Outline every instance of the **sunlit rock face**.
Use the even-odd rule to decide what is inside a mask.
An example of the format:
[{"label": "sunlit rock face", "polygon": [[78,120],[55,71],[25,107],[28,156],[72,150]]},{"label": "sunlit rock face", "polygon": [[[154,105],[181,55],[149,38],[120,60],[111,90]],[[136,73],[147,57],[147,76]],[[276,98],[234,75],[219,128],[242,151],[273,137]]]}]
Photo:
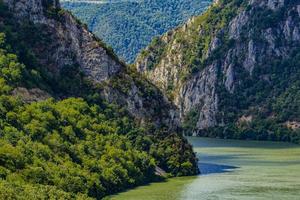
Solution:
[{"label": "sunlit rock face", "polygon": [[60,10],[60,5],[58,0],[17,0],[19,1],[11,0],[5,0],[5,2],[13,12],[15,16],[21,23],[24,21],[29,21],[43,28],[42,29],[52,42],[41,51],[37,47],[40,57],[41,64],[50,64],[50,69],[53,71],[58,71],[66,66],[75,65],[80,65],[83,71],[95,81],[100,82],[107,79],[120,70],[121,66],[107,51],[106,49],[102,47],[92,34],[79,24],[77,20],[68,13]]},{"label": "sunlit rock face", "polygon": [[[224,124],[223,111],[220,105],[225,93],[233,99],[244,91],[240,88],[252,87],[253,85],[245,86],[247,79],[265,80],[266,84],[271,84],[270,80],[272,75],[263,72],[270,63],[275,59],[289,58],[300,44],[300,8],[299,3],[293,1],[277,0],[250,0],[252,1],[245,1],[245,5],[240,7],[234,17],[230,20],[226,26],[214,32],[209,44],[207,48],[197,47],[198,43],[196,38],[204,37],[206,31],[197,22],[201,18],[194,18],[181,27],[169,32],[162,36],[157,46],[149,46],[138,58],[136,62],[136,68],[163,91],[167,94],[171,91],[175,91],[169,96],[179,109],[182,122],[191,109],[198,112],[198,119],[196,124],[195,131]],[[185,52],[188,48],[200,51],[203,56],[202,60],[209,59],[209,64],[204,65],[190,76],[184,79],[180,78],[182,74],[189,70],[191,66],[187,65],[191,57],[186,56]],[[261,22],[268,15],[270,21]],[[221,1],[215,1],[213,6],[217,6]],[[230,40],[230,45],[224,48]],[[262,73],[256,73],[259,69]],[[215,56],[218,51],[218,57]],[[225,37],[227,41],[223,41]],[[222,48],[224,49],[220,54]]]},{"label": "sunlit rock face", "polygon": [[9,7],[10,9],[14,11],[14,15],[21,20],[24,19],[28,19],[33,22],[38,23],[36,22],[44,23],[48,20],[45,16],[45,12],[48,8],[52,7],[53,8],[60,8],[60,5],[58,0],[17,0],[19,1],[11,0],[3,0]]}]

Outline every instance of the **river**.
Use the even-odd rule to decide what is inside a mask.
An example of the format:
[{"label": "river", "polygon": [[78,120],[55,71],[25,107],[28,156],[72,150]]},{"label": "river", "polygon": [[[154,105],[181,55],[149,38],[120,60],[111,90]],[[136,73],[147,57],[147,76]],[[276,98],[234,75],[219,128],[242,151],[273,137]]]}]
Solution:
[{"label": "river", "polygon": [[118,194],[109,198],[111,200],[270,200],[300,200],[300,146],[286,143],[257,141],[245,141],[216,139],[193,137],[189,137],[188,140],[193,146],[196,153],[199,158],[199,165],[202,173],[200,176],[192,177],[173,178],[163,183],[155,183],[144,186]]}]

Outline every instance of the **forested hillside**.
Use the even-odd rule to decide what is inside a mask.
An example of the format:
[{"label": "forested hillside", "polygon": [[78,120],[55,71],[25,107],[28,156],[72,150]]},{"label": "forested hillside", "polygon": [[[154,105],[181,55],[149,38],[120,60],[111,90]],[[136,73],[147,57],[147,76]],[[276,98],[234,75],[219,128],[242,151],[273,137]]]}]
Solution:
[{"label": "forested hillside", "polygon": [[300,143],[300,97],[299,93],[300,83],[300,9],[298,1],[256,0],[218,0],[202,15],[191,19],[184,25],[165,34],[160,38],[154,40],[139,56],[136,63],[137,69],[147,77],[167,95],[176,104],[180,111],[181,118],[187,133],[202,136],[242,139],[276,140]]},{"label": "forested hillside", "polygon": [[158,36],[186,21],[190,17],[201,13],[211,4],[211,0],[140,0],[136,1],[132,1],[113,3],[98,4],[90,3],[63,2],[62,6],[69,10],[85,23],[86,23],[91,31],[101,38],[115,50],[117,54],[127,62],[132,63],[135,59],[137,54],[150,43],[154,36]]},{"label": "forested hillside", "polygon": [[[112,96],[101,95],[111,90],[124,102],[132,87],[140,93],[134,96],[140,102],[152,104],[157,100],[157,104],[164,104],[160,96],[151,99],[151,95],[159,95],[154,86],[139,78],[134,77],[134,72],[118,61],[117,56],[98,39],[82,27],[80,23],[67,12],[59,8],[59,1],[44,1],[36,0],[28,1],[0,0],[0,199],[100,199],[107,195],[158,179],[154,169],[158,166],[172,176],[189,175],[198,173],[195,156],[191,147],[183,137],[174,130],[168,129],[166,124],[163,129],[159,116],[155,116],[155,125],[151,118],[147,118],[139,112],[140,116],[135,115],[134,107],[126,105],[117,105]],[[120,89],[118,81],[122,83],[122,77],[126,77],[128,85],[125,92],[124,87]],[[148,86],[142,92],[139,87]],[[87,41],[78,43],[78,39]],[[132,101],[127,98],[128,104]],[[143,95],[140,100],[138,95]],[[149,115],[154,114],[149,110]]]}]

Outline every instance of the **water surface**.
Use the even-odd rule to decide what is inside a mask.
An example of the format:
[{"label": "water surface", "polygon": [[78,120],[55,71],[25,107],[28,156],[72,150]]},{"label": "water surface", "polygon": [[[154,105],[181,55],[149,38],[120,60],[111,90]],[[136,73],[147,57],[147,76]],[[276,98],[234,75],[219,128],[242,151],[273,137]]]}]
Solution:
[{"label": "water surface", "polygon": [[272,199],[296,200],[300,200],[300,146],[286,143],[254,141],[244,141],[215,139],[192,137],[188,138],[200,160],[199,164],[202,174],[201,176],[191,177],[174,178],[162,183],[155,183],[124,192],[110,198],[112,200],[219,200],[259,200]]}]

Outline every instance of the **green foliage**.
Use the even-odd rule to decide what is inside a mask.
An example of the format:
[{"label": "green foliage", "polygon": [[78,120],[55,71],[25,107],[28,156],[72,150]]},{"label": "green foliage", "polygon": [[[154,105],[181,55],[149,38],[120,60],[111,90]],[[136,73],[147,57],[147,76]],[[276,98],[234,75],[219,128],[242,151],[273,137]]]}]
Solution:
[{"label": "green foliage", "polygon": [[[148,62],[148,70],[153,70],[160,61],[165,51],[169,50],[174,43],[180,45],[180,52],[183,58],[183,66],[180,70],[180,80],[184,81],[194,74],[202,70],[204,67],[209,65],[212,60],[220,59],[229,48],[233,45],[234,41],[228,39],[228,36],[219,30],[226,29],[229,23],[236,15],[239,11],[245,7],[245,1],[222,0],[212,6],[203,14],[194,18],[186,27],[188,28],[176,29],[171,41],[167,44],[160,38],[159,40],[155,39],[153,41],[145,51],[141,55],[141,59],[146,59],[152,62]],[[211,53],[209,57],[207,57],[207,53],[214,37],[218,37],[219,41],[222,45]]]},{"label": "green foliage", "polygon": [[58,189],[54,186],[47,185],[47,186],[43,185],[23,184],[19,183],[15,183],[4,181],[0,181],[0,198],[3,199],[25,200],[32,199],[64,199],[69,200],[74,199],[81,200],[85,199],[86,200],[90,200],[94,199],[87,196],[88,195],[81,194],[77,194],[77,195],[69,193],[63,191]]},{"label": "green foliage", "polygon": [[[299,109],[299,86],[300,72],[299,74],[300,59],[298,43],[287,41],[278,36],[275,43],[277,49],[283,48],[288,49],[285,57],[278,57],[275,55],[271,55],[255,66],[254,70],[250,76],[248,71],[244,69],[244,53],[240,47],[252,40],[256,44],[263,49],[266,42],[262,32],[269,28],[274,29],[286,20],[287,16],[294,12],[292,8],[296,3],[292,1],[287,1],[285,7],[281,9],[273,10],[266,9],[259,6],[247,6],[247,1],[239,0],[223,0],[212,6],[202,15],[193,19],[187,26],[174,31],[171,41],[165,44],[161,38],[159,43],[157,41],[148,47],[149,51],[146,51],[141,55],[142,59],[152,60],[153,63],[158,63],[162,58],[158,56],[151,57],[151,53],[168,51],[174,43],[178,43],[181,52],[177,55],[183,55],[183,64],[180,64],[180,79],[184,81],[194,74],[213,63],[217,64],[224,61],[229,49],[235,50],[239,48],[239,57],[230,57],[230,63],[234,69],[234,75],[236,80],[234,94],[229,93],[224,84],[224,69],[218,68],[218,82],[216,86],[218,97],[218,106],[219,112],[217,116],[217,120],[222,126],[200,131],[198,135],[224,138],[270,140],[295,142],[299,142],[299,130],[286,127],[289,122],[299,123],[300,110]],[[228,34],[229,21],[241,11],[245,11],[250,15],[241,32],[241,39],[229,39]],[[199,111],[193,109],[185,116],[183,127],[186,133],[192,133],[196,127],[199,116]],[[217,37],[219,45],[207,56],[213,38]],[[241,122],[240,119],[246,116],[252,119],[248,122]],[[153,44],[161,44],[162,45],[154,46]]]},{"label": "green foliage", "polygon": [[[16,86],[19,82],[21,78],[22,72],[24,65],[18,63],[16,55],[8,53],[5,49],[0,49],[0,94],[6,93],[10,91],[10,87],[9,84]],[[5,35],[4,33],[0,33],[0,47],[4,47],[5,45]]]},{"label": "green foliage", "polygon": [[[299,129],[294,129],[288,128],[286,123],[291,122],[299,122],[300,111],[299,107],[300,103],[299,101],[300,97],[299,93],[300,83],[300,67],[299,59],[300,61],[299,47],[291,48],[290,55],[285,59],[273,58],[271,62],[266,63],[262,66],[257,66],[251,78],[244,72],[239,71],[239,75],[246,82],[238,88],[234,96],[230,94],[221,86],[217,87],[221,98],[219,105],[222,112],[219,117],[227,124],[225,127],[219,127],[201,131],[199,135],[205,136],[226,138],[283,141],[298,143],[300,142],[300,134]],[[248,122],[239,122],[238,119],[244,115],[253,117],[252,121]],[[269,77],[267,80],[261,78],[262,76]]]},{"label": "green foliage", "polygon": [[[47,66],[40,66],[30,44],[47,45],[52,39],[43,31],[43,27],[37,27],[30,23],[17,26],[10,14],[0,0],[0,141],[0,199],[100,199],[107,195],[157,179],[154,171],[156,166],[162,165],[168,173],[175,175],[189,175],[197,173],[195,158],[190,147],[186,147],[186,151],[191,151],[184,154],[178,154],[177,146],[168,149],[169,154],[156,154],[158,148],[163,152],[170,140],[165,137],[167,133],[157,130],[158,138],[149,131],[138,127],[132,117],[123,109],[115,105],[109,104],[100,98],[98,89],[91,85],[85,78],[78,66],[66,66],[60,73],[55,75],[46,70]],[[34,88],[40,88],[53,94],[53,98],[43,101],[26,103],[12,94],[17,87]],[[141,90],[147,98],[149,94],[156,94],[149,85]],[[188,144],[178,135],[173,135],[179,146]],[[137,81],[139,87],[143,87],[144,81]],[[172,161],[169,166],[164,163],[166,159]],[[28,41],[23,39],[29,37]]]},{"label": "green foliage", "polygon": [[[127,188],[147,182],[155,178],[153,166],[158,165],[163,167],[169,172],[175,175],[187,175],[191,173],[191,169],[197,169],[193,164],[194,155],[187,155],[192,152],[190,146],[180,148],[176,146],[170,146],[170,140],[161,138],[160,144],[156,137],[150,138],[143,138],[143,130],[131,129],[126,135],[122,136],[124,131],[129,129],[118,121],[107,117],[98,105],[88,105],[83,99],[70,98],[57,102],[51,100],[19,106],[4,110],[1,114],[6,116],[0,128],[1,132],[0,165],[2,178],[11,184],[18,180],[28,187],[41,185],[45,186],[52,185],[57,190],[66,191],[68,195],[83,194],[96,198],[100,198]],[[178,145],[188,145],[182,143],[182,138],[174,136],[172,142],[176,140]],[[127,134],[135,136],[129,140]],[[148,150],[153,157],[144,152]],[[132,140],[136,141],[133,146]]]},{"label": "green foliage", "polygon": [[0,77],[4,79],[6,82],[11,83],[15,83],[19,81],[21,76],[21,71],[24,66],[19,63],[17,63],[16,59],[17,59],[16,55],[12,54],[4,54],[2,53],[4,52],[0,53],[0,61],[1,75]]},{"label": "green foliage", "polygon": [[82,193],[97,198],[149,181],[154,175],[154,170],[155,160],[145,153],[134,148],[128,138],[120,135],[122,131],[127,128],[121,126],[118,121],[107,118],[99,106],[94,105],[90,106],[82,99],[69,98],[65,100],[57,102],[51,100],[14,107],[10,109],[2,110],[1,115],[5,116],[0,128],[1,132],[0,165],[5,173],[1,172],[1,176],[11,184],[18,180],[24,183],[47,185],[51,185],[60,190],[73,194],[77,194]]},{"label": "green foliage", "polygon": [[134,2],[129,1],[114,3],[98,4],[90,3],[68,2],[62,3],[63,7],[71,11],[80,19],[87,24],[91,31],[92,31],[115,49],[118,55],[126,60],[127,62],[132,63],[139,52],[148,45],[155,36],[160,35],[186,21],[189,17],[200,14],[211,2],[210,0],[199,1],[191,0],[143,0]]},{"label": "green foliage", "polygon": [[[175,135],[170,135],[166,138],[160,141],[158,141],[157,145],[153,145],[150,151],[150,154],[155,158],[161,158],[163,159],[159,159],[159,166],[162,166],[163,169],[167,169],[167,172],[169,172],[173,175],[181,176],[190,174],[190,169],[192,168],[197,170],[194,173],[198,172],[196,165],[196,164],[193,159],[194,155],[193,151],[191,151],[193,147],[186,142],[182,144],[182,140],[186,140],[181,136],[177,135],[173,134]],[[155,137],[160,138],[161,136],[160,134]],[[181,159],[185,158],[185,160],[184,161]]]},{"label": "green foliage", "polygon": [[300,121],[300,84],[299,80],[289,88],[282,94],[278,97],[272,106],[274,111],[279,114],[278,115],[278,119],[281,121],[285,121],[292,120]]},{"label": "green foliage", "polygon": [[260,10],[258,10],[254,11],[258,14],[254,16],[253,15],[252,24],[256,29],[257,30],[261,30],[272,27],[276,26],[276,25],[284,15],[284,8],[283,8],[279,10],[275,11],[268,9],[256,8]]},{"label": "green foliage", "polygon": [[[117,93],[121,93],[121,95],[130,96],[132,95],[132,91],[136,91],[139,95],[143,103],[143,107],[140,109],[145,109],[146,113],[144,117],[146,118],[145,122],[149,122],[153,120],[163,121],[169,114],[169,109],[172,109],[172,105],[162,100],[164,99],[163,94],[148,81],[145,80],[136,70],[137,69],[126,68],[126,73],[121,73],[112,78],[109,83],[112,87]],[[165,128],[165,124],[156,124],[162,126],[159,128]],[[147,127],[147,129],[152,130],[153,133],[153,128]],[[139,107],[138,103],[136,106]],[[122,100],[119,101],[122,103]],[[147,125],[150,123],[146,123]]]},{"label": "green foliage", "polygon": [[[156,67],[155,66],[159,64],[159,62],[163,56],[165,51],[166,45],[160,38],[157,37],[152,40],[153,41],[149,44],[149,48],[148,50],[144,50],[141,55],[143,57],[148,57],[149,59],[149,63],[147,66],[147,70],[152,70]],[[149,52],[151,52],[151,55],[149,55]]]},{"label": "green foliage", "polygon": [[[1,117],[0,124],[0,156],[1,178],[7,181],[8,188],[20,189],[23,193],[27,195],[25,188],[32,190],[40,190],[39,185],[47,186],[52,185],[54,190],[65,191],[67,195],[84,194],[96,198],[100,198],[108,194],[149,181],[154,175],[155,160],[145,153],[133,147],[131,142],[125,135],[132,131],[139,132],[138,129],[134,130],[132,123],[124,118],[113,118],[109,111],[109,105],[104,109],[96,105],[90,105],[82,99],[71,98],[56,102],[52,99],[42,102],[24,104],[13,97],[3,93],[0,97],[0,113]],[[1,83],[4,88],[9,83],[12,77],[21,78],[21,67],[16,71],[16,66],[23,66],[17,60],[16,55],[4,54],[1,57],[0,76],[9,81]],[[7,192],[1,196],[16,194],[15,198],[20,198],[19,194]],[[19,181],[23,186],[11,186]]]},{"label": "green foliage", "polygon": [[196,109],[192,109],[185,117],[183,124],[183,129],[188,133],[192,133],[194,129],[197,125],[197,124],[199,117],[199,113]]},{"label": "green foliage", "polygon": [[300,131],[298,130],[293,131],[285,126],[272,119],[260,119],[258,118],[249,123],[242,123],[238,124],[232,123],[227,124],[225,127],[217,127],[211,128],[204,130],[199,131],[199,135],[206,137],[215,137],[229,139],[255,140],[262,140],[279,141],[290,142],[300,144]]},{"label": "green foliage", "polygon": [[[230,1],[222,0],[217,4],[211,7],[202,15],[196,18],[194,23],[192,24],[190,36],[182,38],[182,42],[187,44],[183,50],[183,54],[186,59],[185,63],[188,67],[187,74],[193,74],[201,70],[208,65],[211,60],[216,59],[220,59],[226,51],[233,43],[227,39],[226,34],[217,35],[221,29],[226,28],[233,17],[235,17],[239,10],[243,8],[243,1]],[[222,44],[220,48],[218,48],[212,52],[210,58],[206,56],[212,41],[212,40],[216,35]],[[201,34],[199,34],[199,29],[201,30]],[[183,33],[179,33],[179,38],[180,36]],[[189,48],[190,45],[193,48]]]}]

